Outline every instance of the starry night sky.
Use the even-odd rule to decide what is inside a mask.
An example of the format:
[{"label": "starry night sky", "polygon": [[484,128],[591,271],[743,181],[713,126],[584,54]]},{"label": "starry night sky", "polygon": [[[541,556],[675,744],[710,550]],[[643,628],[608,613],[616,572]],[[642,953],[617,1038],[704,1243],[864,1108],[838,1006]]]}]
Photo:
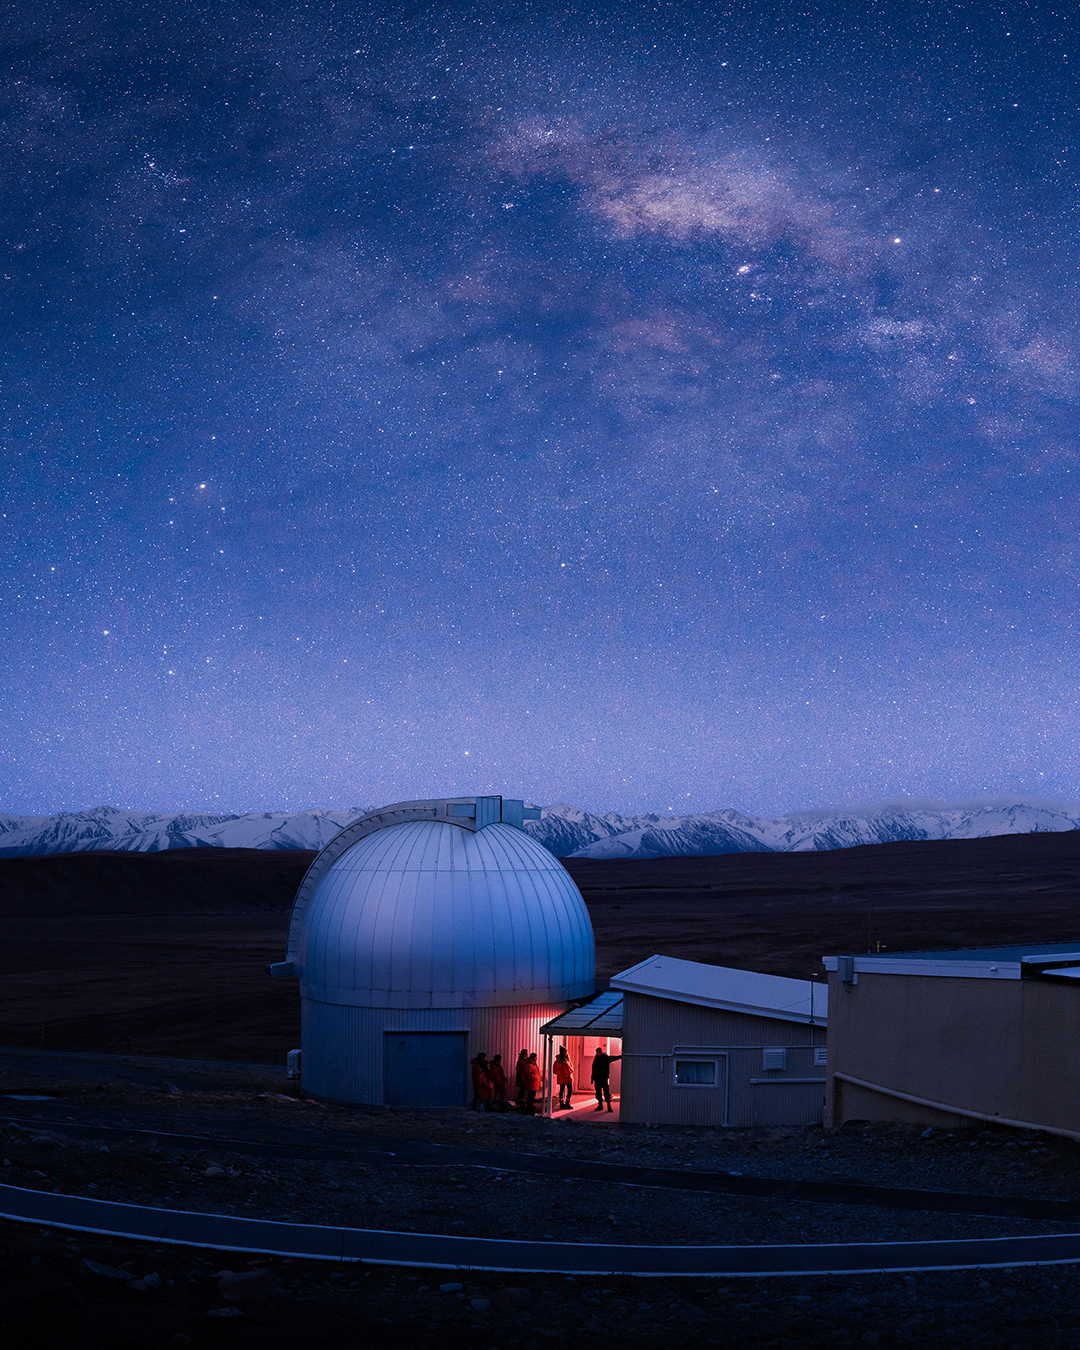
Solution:
[{"label": "starry night sky", "polygon": [[1080,720],[1077,588],[1080,44],[1072,5],[972,3],[716,4],[489,5],[44,2],[6,19],[0,105],[3,692],[0,696],[0,810],[43,814],[92,806],[233,811],[355,805],[482,790],[619,811],[737,808],[760,814],[869,801],[1014,795],[1076,801]]}]

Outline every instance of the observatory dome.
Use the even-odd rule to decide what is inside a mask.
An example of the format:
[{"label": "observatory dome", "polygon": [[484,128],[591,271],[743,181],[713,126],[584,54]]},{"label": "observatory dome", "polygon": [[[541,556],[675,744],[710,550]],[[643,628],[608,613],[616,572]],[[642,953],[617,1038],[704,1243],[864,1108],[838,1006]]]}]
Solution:
[{"label": "observatory dome", "polygon": [[575,884],[558,860],[519,827],[498,821],[474,830],[431,818],[388,825],[348,846],[324,871],[305,908],[297,937],[294,965],[304,999],[332,1005],[389,1009],[459,1009],[553,1003],[590,996],[594,990],[594,941],[589,915]]}]

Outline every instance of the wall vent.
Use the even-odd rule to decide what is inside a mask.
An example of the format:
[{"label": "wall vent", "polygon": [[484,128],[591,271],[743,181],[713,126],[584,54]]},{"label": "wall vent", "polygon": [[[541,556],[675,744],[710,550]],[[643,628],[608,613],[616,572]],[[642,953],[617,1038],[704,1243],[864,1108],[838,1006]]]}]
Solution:
[{"label": "wall vent", "polygon": [[786,1070],[786,1060],[787,1052],[785,1048],[764,1048],[763,1053],[763,1070],[768,1071]]}]

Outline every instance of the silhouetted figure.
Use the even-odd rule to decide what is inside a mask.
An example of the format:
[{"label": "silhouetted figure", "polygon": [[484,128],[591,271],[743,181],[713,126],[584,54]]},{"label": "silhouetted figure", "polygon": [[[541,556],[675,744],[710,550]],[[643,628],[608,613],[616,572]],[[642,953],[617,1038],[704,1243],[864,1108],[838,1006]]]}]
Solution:
[{"label": "silhouetted figure", "polygon": [[490,1110],[494,1092],[493,1084],[489,1074],[485,1068],[478,1074],[476,1086],[478,1097],[478,1103],[477,1108],[478,1112],[483,1113]]},{"label": "silhouetted figure", "polygon": [[478,1110],[480,1100],[479,1085],[480,1075],[487,1076],[488,1072],[486,1052],[480,1052],[470,1063],[472,1079],[473,1095],[471,1107],[474,1111]]},{"label": "silhouetted figure", "polygon": [[488,1066],[488,1075],[491,1081],[493,1089],[492,1109],[506,1111],[506,1099],[507,1077],[501,1062],[501,1055],[495,1054]]},{"label": "silhouetted figure", "polygon": [[597,1046],[592,1064],[591,1077],[598,1104],[595,1111],[604,1111],[605,1102],[608,1112],[612,1111],[609,1077],[611,1064],[621,1059],[621,1056],[611,1056]]},{"label": "silhouetted figure", "polygon": [[515,1067],[515,1102],[519,1108],[523,1108],[525,1103],[527,1090],[526,1083],[526,1069],[529,1056],[527,1049],[523,1048],[520,1052]]}]

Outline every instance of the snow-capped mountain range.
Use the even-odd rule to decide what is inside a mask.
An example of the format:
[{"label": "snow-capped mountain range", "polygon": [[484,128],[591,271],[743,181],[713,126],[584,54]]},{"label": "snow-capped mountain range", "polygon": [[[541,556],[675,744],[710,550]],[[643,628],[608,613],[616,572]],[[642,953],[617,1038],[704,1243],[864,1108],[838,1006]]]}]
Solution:
[{"label": "snow-capped mountain range", "polygon": [[[975,838],[994,835],[1065,831],[1080,828],[1080,809],[1017,803],[960,807],[884,807],[858,811],[801,812],[775,819],[752,817],[731,809],[685,816],[594,814],[563,803],[543,808],[540,821],[526,823],[525,829],[558,857],[641,858],[712,855],[752,851],[813,851],[900,840]],[[165,814],[124,811],[103,805],[87,811],[47,817],[0,817],[0,856],[26,856],[105,849],[148,852],[181,848],[212,847],[276,849],[320,849],[339,831],[370,808],[237,815]]]}]

